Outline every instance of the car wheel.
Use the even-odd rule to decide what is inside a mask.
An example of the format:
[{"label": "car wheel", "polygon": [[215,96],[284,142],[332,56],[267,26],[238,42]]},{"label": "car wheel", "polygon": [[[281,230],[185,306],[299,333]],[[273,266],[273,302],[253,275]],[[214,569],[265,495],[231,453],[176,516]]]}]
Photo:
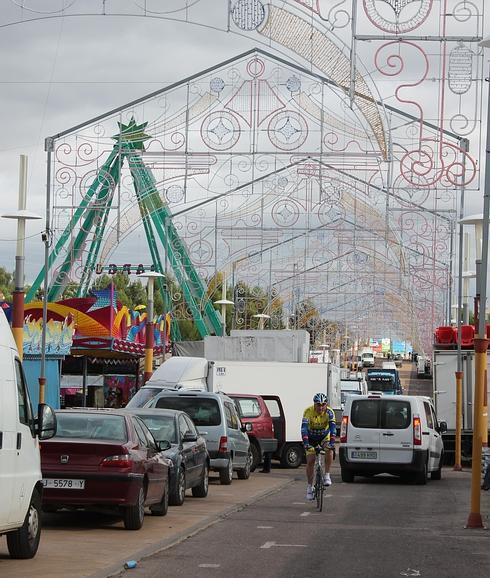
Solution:
[{"label": "car wheel", "polygon": [[167,478],[164,485],[164,492],[160,504],[150,506],[150,510],[152,515],[159,516],[164,516],[168,513],[169,499],[169,483]]},{"label": "car wheel", "polygon": [[170,495],[169,504],[175,506],[179,506],[183,505],[185,499],[186,483],[186,478],[184,469],[180,468],[177,474],[175,486],[173,490]]},{"label": "car wheel", "polygon": [[239,479],[244,480],[248,479],[250,477],[252,460],[253,459],[252,454],[252,453],[249,449],[249,452],[247,456],[246,464],[244,468],[237,470],[237,475]]},{"label": "car wheel", "polygon": [[354,473],[349,470],[345,469],[341,469],[341,478],[343,482],[348,483],[353,483],[354,481]]},{"label": "car wheel", "polygon": [[223,485],[229,485],[232,483],[233,477],[233,463],[231,458],[230,456],[227,467],[219,471],[220,484]]},{"label": "car wheel", "polygon": [[261,454],[259,448],[254,444],[256,443],[251,443],[250,448],[250,449],[252,456],[251,471],[253,472],[259,466],[261,459]]},{"label": "car wheel", "polygon": [[192,496],[200,498],[204,498],[208,495],[209,479],[209,468],[206,462],[203,468],[202,476],[199,485],[192,488]]},{"label": "car wheel", "polygon": [[304,455],[303,447],[299,444],[293,444],[288,446],[282,455],[281,460],[281,466],[292,469],[297,468],[300,466],[303,460],[303,453]]},{"label": "car wheel", "polygon": [[29,559],[34,557],[38,549],[40,539],[41,527],[41,499],[38,492],[34,490],[29,508],[23,523],[22,527],[13,532],[7,533],[7,546],[11,557],[15,559]]},{"label": "car wheel", "polygon": [[144,519],[145,496],[145,492],[142,486],[139,491],[137,500],[135,504],[131,506],[125,507],[124,512],[124,523],[125,529],[130,530],[138,530],[142,527]]},{"label": "car wheel", "polygon": [[443,452],[441,452],[441,454],[438,469],[430,474],[431,478],[431,480],[441,480],[442,476],[442,468],[444,457]]},{"label": "car wheel", "polygon": [[425,461],[422,467],[415,475],[415,483],[418,485],[425,485],[427,482],[428,472],[427,461]]}]

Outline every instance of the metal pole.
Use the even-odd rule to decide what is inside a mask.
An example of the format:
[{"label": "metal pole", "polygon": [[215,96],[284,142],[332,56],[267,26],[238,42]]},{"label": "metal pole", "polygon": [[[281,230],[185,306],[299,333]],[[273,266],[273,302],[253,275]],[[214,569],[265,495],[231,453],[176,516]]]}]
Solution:
[{"label": "metal pole", "polygon": [[47,170],[46,193],[46,217],[45,230],[42,237],[45,246],[44,253],[44,280],[43,309],[41,341],[41,351],[39,385],[39,403],[45,403],[46,373],[46,344],[47,322],[48,289],[49,279],[49,251],[51,231],[50,232],[51,194],[51,157],[54,145],[52,137],[45,140],[45,149],[47,152]]},{"label": "metal pole", "polygon": [[82,358],[82,407],[87,407],[87,382],[88,366],[88,362],[87,357],[85,354]]},{"label": "metal pole", "polygon": [[149,276],[148,281],[147,317],[145,327],[145,356],[144,379],[144,384],[151,377],[153,370],[153,347],[154,343],[153,326],[153,307],[154,285],[154,279]]}]

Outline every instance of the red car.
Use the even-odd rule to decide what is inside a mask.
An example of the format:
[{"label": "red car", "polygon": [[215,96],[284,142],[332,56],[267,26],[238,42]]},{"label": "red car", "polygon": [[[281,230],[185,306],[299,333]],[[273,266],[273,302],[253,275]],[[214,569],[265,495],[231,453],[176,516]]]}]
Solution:
[{"label": "red car", "polygon": [[58,426],[56,437],[41,443],[41,466],[43,478],[43,510],[51,512],[61,508],[111,507],[122,513],[125,529],[138,530],[143,524],[145,506],[149,506],[153,515],[166,515],[168,508],[169,470],[171,463],[162,452],[171,445],[167,442],[157,442],[140,418],[123,410],[107,410],[77,409],[73,410],[61,410],[56,412]]}]

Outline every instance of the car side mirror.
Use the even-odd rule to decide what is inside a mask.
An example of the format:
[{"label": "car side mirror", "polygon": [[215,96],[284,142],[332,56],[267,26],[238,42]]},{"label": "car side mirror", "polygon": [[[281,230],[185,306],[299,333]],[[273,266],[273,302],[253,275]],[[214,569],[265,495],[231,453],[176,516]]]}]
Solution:
[{"label": "car side mirror", "polygon": [[49,405],[45,404],[38,404],[38,413],[36,434],[40,440],[46,440],[51,438],[55,436],[57,431],[57,423],[56,416],[53,410]]},{"label": "car side mirror", "polygon": [[448,428],[447,423],[446,421],[440,421],[439,424],[439,433],[444,433],[446,432]]},{"label": "car side mirror", "polygon": [[253,429],[253,425],[249,422],[246,423],[241,425],[240,430],[244,433],[251,432]]},{"label": "car side mirror", "polygon": [[197,435],[194,434],[190,432],[186,432],[183,437],[182,440],[184,442],[193,442],[197,441]]},{"label": "car side mirror", "polygon": [[159,451],[164,451],[170,449],[171,445],[171,443],[167,440],[160,440],[158,441],[157,442],[157,446]]}]

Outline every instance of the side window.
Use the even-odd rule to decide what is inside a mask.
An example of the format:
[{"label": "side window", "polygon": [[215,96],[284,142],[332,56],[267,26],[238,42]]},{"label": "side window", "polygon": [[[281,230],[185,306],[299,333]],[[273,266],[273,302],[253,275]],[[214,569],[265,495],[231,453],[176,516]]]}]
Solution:
[{"label": "side window", "polygon": [[138,419],[138,423],[140,426],[144,434],[147,446],[154,449],[157,449],[156,443],[152,433],[150,431],[146,425],[143,421]]},{"label": "side window", "polygon": [[138,420],[135,418],[133,418],[133,422],[137,436],[139,443],[142,448],[147,448],[148,446],[148,442],[144,431]]},{"label": "side window", "polygon": [[238,412],[241,417],[252,418],[261,416],[261,409],[258,401],[254,398],[235,398],[234,401],[237,408]]},{"label": "side window", "polygon": [[180,415],[178,421],[180,436],[181,440],[182,439],[189,429],[186,421],[183,415]]},{"label": "side window", "polygon": [[276,418],[281,417],[281,412],[279,404],[277,400],[275,399],[268,399],[264,400],[267,407],[272,418]]},{"label": "side window", "polygon": [[239,420],[235,410],[234,406],[228,402],[224,403],[225,410],[225,414],[228,427],[232,429],[239,429]]},{"label": "side window", "polygon": [[428,426],[430,429],[434,429],[434,424],[432,415],[431,408],[428,402],[424,402],[424,407]]},{"label": "side window", "polygon": [[192,434],[197,436],[198,434],[198,433],[192,421],[188,416],[184,416],[187,426],[187,430],[191,432]]},{"label": "side window", "polygon": [[16,358],[15,361],[15,368],[17,388],[18,406],[18,411],[19,421],[23,424],[29,426],[32,431],[33,423],[32,409],[30,401],[20,360]]}]

